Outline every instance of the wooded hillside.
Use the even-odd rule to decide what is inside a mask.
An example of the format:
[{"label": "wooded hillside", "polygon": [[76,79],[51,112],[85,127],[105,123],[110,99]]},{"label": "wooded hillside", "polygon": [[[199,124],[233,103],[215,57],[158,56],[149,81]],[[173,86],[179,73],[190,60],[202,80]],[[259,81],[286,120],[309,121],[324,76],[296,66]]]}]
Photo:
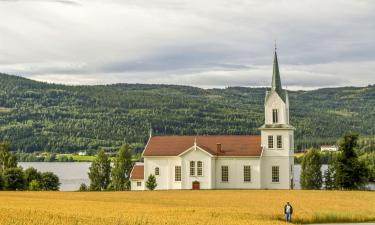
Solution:
[{"label": "wooded hillside", "polygon": [[[165,85],[123,84],[92,86],[70,86],[42,83],[15,76],[0,74],[0,140],[10,142],[14,151],[18,150],[28,152],[45,150],[56,152],[72,152],[103,147],[119,147],[123,142],[136,143],[140,150],[148,138],[150,123],[155,135],[174,134],[179,135],[242,134],[259,134],[258,127],[262,125],[264,119],[263,110],[265,88],[232,87],[224,89],[203,89],[185,86]],[[353,131],[365,135],[375,134],[375,85],[365,87],[328,88],[311,91],[289,91],[291,110],[291,124],[296,127],[296,143],[298,148],[324,143],[333,143],[346,132]]]}]

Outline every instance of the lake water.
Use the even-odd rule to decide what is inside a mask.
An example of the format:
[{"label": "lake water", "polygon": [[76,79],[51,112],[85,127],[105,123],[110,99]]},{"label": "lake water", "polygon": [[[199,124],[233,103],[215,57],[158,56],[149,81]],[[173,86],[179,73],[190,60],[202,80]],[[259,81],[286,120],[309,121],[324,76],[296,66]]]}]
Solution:
[{"label": "lake water", "polygon": [[[89,185],[88,173],[91,163],[87,162],[21,162],[18,164],[25,169],[31,167],[35,167],[38,171],[45,172],[49,171],[55,173],[60,179],[61,184],[60,189],[62,191],[76,191],[82,183]],[[300,189],[300,183],[299,181],[301,169],[301,165],[295,165],[294,170],[294,175],[295,189]],[[375,183],[372,183],[368,185],[371,190],[375,190]],[[323,165],[322,170],[323,171],[327,169],[327,165]]]}]

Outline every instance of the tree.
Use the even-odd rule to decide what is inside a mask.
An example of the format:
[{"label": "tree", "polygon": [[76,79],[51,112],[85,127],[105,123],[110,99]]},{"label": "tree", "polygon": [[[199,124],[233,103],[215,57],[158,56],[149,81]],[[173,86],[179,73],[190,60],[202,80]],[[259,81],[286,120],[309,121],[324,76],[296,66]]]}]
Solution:
[{"label": "tree", "polygon": [[300,180],[302,189],[320,189],[322,185],[321,159],[318,150],[314,149],[310,149],[303,158],[302,164],[301,167],[301,175]]},{"label": "tree", "polygon": [[10,148],[9,144],[5,143],[0,143],[0,172],[6,170],[6,169],[11,168],[17,167],[17,158],[13,155],[10,152]]},{"label": "tree", "polygon": [[5,169],[3,174],[4,178],[4,186],[6,190],[24,190],[25,188],[25,183],[24,174],[22,168],[7,168],[9,169]]},{"label": "tree", "polygon": [[28,190],[31,191],[39,191],[41,190],[40,186],[40,182],[37,180],[31,180],[33,181],[29,182],[28,186]]},{"label": "tree", "polygon": [[101,191],[106,189],[110,183],[110,176],[111,168],[110,161],[108,157],[105,153],[104,150],[100,150],[96,158],[92,163],[89,169],[89,173],[88,173],[90,181],[90,190],[97,191]]},{"label": "tree", "polygon": [[132,156],[131,151],[129,145],[126,144],[121,147],[116,158],[115,157],[114,166],[112,170],[112,185],[111,185],[115,191],[119,191],[128,190],[130,187],[130,180],[129,182],[130,174],[133,165],[132,160]]},{"label": "tree", "polygon": [[368,182],[369,171],[365,164],[361,161],[359,161],[358,157],[355,151],[356,146],[357,148],[358,134],[346,134],[339,143],[339,150],[340,152],[335,159],[333,164],[335,171],[335,184],[338,188],[343,189],[359,189],[364,187]]},{"label": "tree", "polygon": [[331,165],[329,165],[327,170],[324,173],[324,188],[327,190],[332,190],[336,188],[335,181],[335,176],[334,167]]},{"label": "tree", "polygon": [[82,183],[79,188],[80,193],[81,192],[85,192],[88,191],[88,188],[86,184],[84,183]]},{"label": "tree", "polygon": [[147,189],[152,190],[154,190],[157,186],[156,177],[152,174],[150,174],[146,182],[146,185]]},{"label": "tree", "polygon": [[25,176],[25,180],[27,187],[31,181],[35,180],[39,182],[41,181],[41,173],[36,170],[35,168],[31,167],[27,168],[24,172]]},{"label": "tree", "polygon": [[58,191],[60,186],[59,177],[53,173],[51,172],[43,172],[42,174],[41,172],[41,177],[40,186],[42,190],[47,191]]}]

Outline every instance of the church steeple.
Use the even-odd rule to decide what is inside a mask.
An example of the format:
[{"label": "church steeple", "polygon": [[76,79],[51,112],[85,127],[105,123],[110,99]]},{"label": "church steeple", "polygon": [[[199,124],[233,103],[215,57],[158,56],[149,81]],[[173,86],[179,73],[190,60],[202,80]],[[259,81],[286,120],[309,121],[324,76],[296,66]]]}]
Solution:
[{"label": "church steeple", "polygon": [[272,86],[272,90],[276,91],[278,92],[282,90],[280,75],[278,63],[276,47],[275,49],[274,56],[273,69]]},{"label": "church steeple", "polygon": [[282,88],[280,75],[278,62],[277,53],[277,49],[275,45],[274,57],[273,66],[272,86],[271,89],[271,93],[275,91],[283,100],[285,103],[286,94],[284,90]]}]

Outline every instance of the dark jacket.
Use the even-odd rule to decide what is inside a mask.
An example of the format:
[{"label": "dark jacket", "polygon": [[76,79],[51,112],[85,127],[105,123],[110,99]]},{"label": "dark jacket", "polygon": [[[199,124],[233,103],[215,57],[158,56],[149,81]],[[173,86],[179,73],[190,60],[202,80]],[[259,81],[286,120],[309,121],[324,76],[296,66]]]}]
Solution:
[{"label": "dark jacket", "polygon": [[[290,204],[290,214],[293,214],[293,208]],[[284,207],[284,214],[286,214],[286,210],[287,206],[286,204]]]}]

